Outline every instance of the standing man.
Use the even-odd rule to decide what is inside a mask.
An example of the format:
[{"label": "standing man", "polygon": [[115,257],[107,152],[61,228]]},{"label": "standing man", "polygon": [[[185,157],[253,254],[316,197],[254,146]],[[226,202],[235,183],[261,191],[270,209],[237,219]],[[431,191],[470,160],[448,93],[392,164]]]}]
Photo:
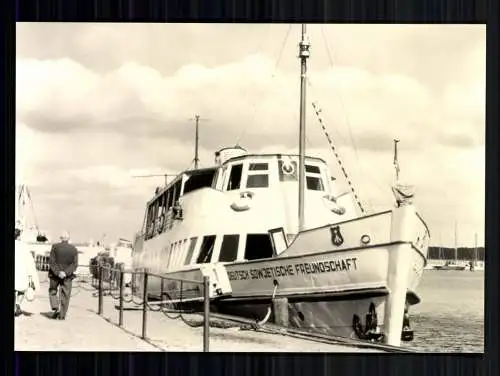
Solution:
[{"label": "standing man", "polygon": [[[75,277],[75,272],[78,265],[78,251],[73,245],[69,244],[70,237],[68,232],[65,232],[60,236],[61,242],[53,245],[50,253],[49,262],[49,298],[52,311],[54,312],[52,318],[62,320],[64,320],[68,309],[71,295],[72,281]],[[59,302],[58,294],[59,288],[61,297]]]}]

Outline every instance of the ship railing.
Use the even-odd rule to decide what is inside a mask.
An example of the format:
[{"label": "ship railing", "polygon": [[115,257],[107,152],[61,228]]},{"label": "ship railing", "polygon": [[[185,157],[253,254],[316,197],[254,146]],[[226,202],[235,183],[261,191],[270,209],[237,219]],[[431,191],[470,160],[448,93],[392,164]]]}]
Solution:
[{"label": "ship railing", "polygon": [[[147,342],[151,342],[148,336],[148,322],[149,312],[161,312],[171,319],[180,319],[189,326],[196,327],[203,326],[203,352],[209,352],[210,296],[210,282],[208,276],[203,276],[203,280],[193,280],[168,276],[152,273],[148,269],[134,270],[125,268],[123,264],[119,263],[112,266],[103,262],[96,265],[91,265],[92,285],[97,289],[98,303],[98,314],[103,317],[104,303],[104,296],[110,296],[119,303],[116,307],[118,311],[118,326],[123,328],[124,324],[123,317],[126,305],[132,303],[133,308],[142,310],[142,323],[141,338]],[[203,321],[192,321],[188,316],[200,314],[200,304],[203,308]],[[160,291],[153,291],[150,287],[154,279],[160,279]],[[190,306],[190,311],[185,309]]]}]

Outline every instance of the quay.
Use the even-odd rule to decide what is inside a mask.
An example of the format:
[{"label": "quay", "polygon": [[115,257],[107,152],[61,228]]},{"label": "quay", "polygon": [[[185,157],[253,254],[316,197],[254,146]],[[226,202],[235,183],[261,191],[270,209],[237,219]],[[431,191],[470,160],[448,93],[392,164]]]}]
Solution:
[{"label": "quay", "polygon": [[[148,312],[148,334],[146,339],[141,339],[142,319],[142,309],[124,309],[122,327],[118,327],[118,316],[117,301],[110,295],[103,296],[103,314],[98,316],[98,300],[96,292],[89,283],[77,277],[74,282],[69,311],[65,321],[53,320],[48,317],[49,306],[48,299],[48,285],[46,273],[40,271],[41,291],[37,292],[34,302],[24,302],[23,310],[31,313],[31,316],[22,316],[15,319],[15,351],[137,351],[141,352],[158,351],[189,351],[196,352],[203,351],[203,317],[195,314],[167,315],[161,312]],[[339,343],[324,343],[301,337],[250,330],[244,330],[239,326],[235,326],[216,318],[211,318],[209,336],[210,352],[380,352],[384,349],[361,347]]]}]

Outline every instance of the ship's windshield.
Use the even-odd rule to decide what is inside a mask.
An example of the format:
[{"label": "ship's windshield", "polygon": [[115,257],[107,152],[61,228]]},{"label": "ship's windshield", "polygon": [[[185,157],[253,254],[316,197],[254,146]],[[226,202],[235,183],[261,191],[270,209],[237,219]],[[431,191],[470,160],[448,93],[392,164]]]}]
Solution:
[{"label": "ship's windshield", "polygon": [[240,188],[241,181],[242,175],[243,164],[236,164],[232,166],[231,165],[231,169],[228,183],[227,188],[228,192],[230,190],[236,190]]},{"label": "ship's windshield", "polygon": [[211,187],[214,177],[216,170],[206,170],[192,173],[184,184],[184,189],[183,193],[184,195],[192,191],[206,187]]},{"label": "ship's windshield", "polygon": [[191,261],[196,244],[197,238],[198,237],[194,237],[190,239],[190,241],[189,248],[185,259],[184,262],[185,265],[187,265],[191,263]]},{"label": "ship's windshield", "polygon": [[219,258],[219,262],[230,262],[235,261],[237,257],[239,240],[239,235],[224,235],[221,247]]},{"label": "ship's windshield", "polygon": [[198,264],[203,263],[209,263],[211,260],[214,248],[216,236],[214,235],[209,235],[211,236],[206,236],[204,237],[200,248],[200,252],[197,261]]},{"label": "ship's windshield", "polygon": [[269,187],[269,163],[249,163],[248,174],[246,185],[247,188],[265,188]]},{"label": "ship's windshield", "polygon": [[247,260],[254,260],[266,258],[270,258],[274,256],[274,251],[272,243],[269,234],[248,234],[247,236],[245,250],[245,254],[244,258]]},{"label": "ship's windshield", "polygon": [[306,181],[307,190],[324,191],[324,185],[322,180],[321,171],[319,167],[318,166],[310,165],[305,165]]}]

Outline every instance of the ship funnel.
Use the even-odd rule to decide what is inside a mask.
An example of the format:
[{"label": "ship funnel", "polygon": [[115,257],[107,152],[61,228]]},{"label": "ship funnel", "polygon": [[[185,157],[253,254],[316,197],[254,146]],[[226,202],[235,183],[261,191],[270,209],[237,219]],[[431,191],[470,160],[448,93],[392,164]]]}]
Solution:
[{"label": "ship funnel", "polygon": [[239,146],[235,146],[233,147],[229,147],[223,148],[215,152],[215,163],[218,165],[222,164],[229,159],[243,155],[247,154],[247,150]]}]

